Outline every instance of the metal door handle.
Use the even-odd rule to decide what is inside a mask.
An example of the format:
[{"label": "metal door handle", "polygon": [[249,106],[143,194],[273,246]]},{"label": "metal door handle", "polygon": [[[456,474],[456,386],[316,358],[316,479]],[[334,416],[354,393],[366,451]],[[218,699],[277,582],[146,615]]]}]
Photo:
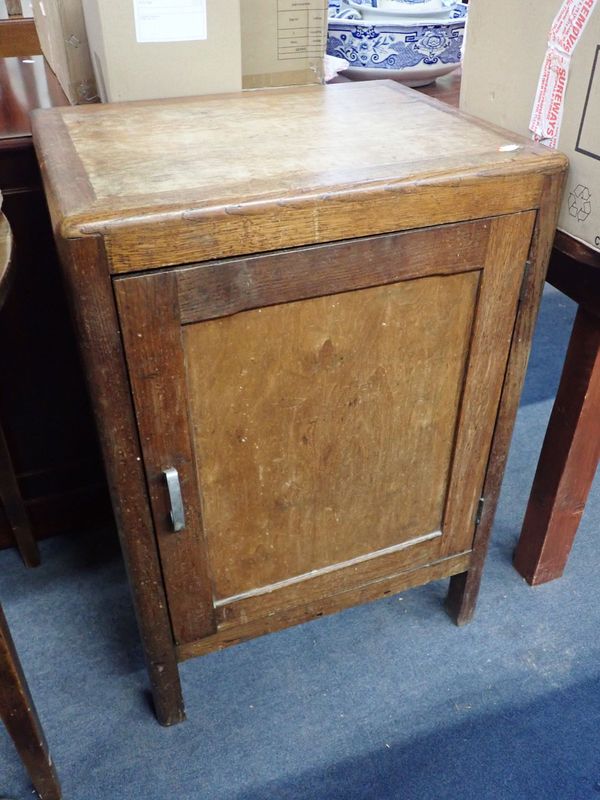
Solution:
[{"label": "metal door handle", "polygon": [[170,518],[174,532],[182,531],[185,527],[185,515],[178,471],[173,467],[162,470],[166,481],[170,505]]}]

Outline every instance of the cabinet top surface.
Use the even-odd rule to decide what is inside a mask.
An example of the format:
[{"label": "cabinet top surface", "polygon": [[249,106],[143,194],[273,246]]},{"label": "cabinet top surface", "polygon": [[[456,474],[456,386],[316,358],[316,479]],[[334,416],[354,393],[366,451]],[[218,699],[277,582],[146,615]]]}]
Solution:
[{"label": "cabinet top surface", "polygon": [[511,172],[529,164],[531,171],[552,161],[553,154],[518,137],[498,131],[390,81],[253,92],[167,101],[60,108],[35,113],[34,127],[43,164],[56,182],[53,187],[65,216],[76,213],[81,222],[127,216],[163,208],[171,211],[209,204],[237,204],[275,195],[282,198],[384,180],[413,180],[439,173],[453,174],[489,168]]},{"label": "cabinet top surface", "polygon": [[[125,228],[145,235],[122,246],[122,250],[142,247],[141,238],[163,234],[163,254],[153,261],[157,246],[147,246],[147,266],[183,262],[175,243],[180,232],[189,238],[191,221],[202,220],[214,241],[229,242],[233,224],[237,225],[239,246],[206,246],[198,255],[189,242],[186,258],[217,257],[242,251],[248,227],[263,231],[246,252],[289,246],[286,234],[295,226],[303,231],[288,239],[293,244],[332,240],[346,235],[357,236],[351,224],[366,210],[377,224],[372,198],[385,195],[386,225],[362,225],[367,233],[431,224],[431,201],[419,220],[419,205],[413,205],[411,224],[405,221],[396,198],[400,191],[414,196],[426,186],[466,187],[490,177],[501,180],[501,194],[514,196],[514,181],[532,184],[543,175],[565,169],[564,156],[467,116],[452,108],[392,82],[380,81],[245,92],[238,94],[158,101],[61,108],[33,112],[33,134],[55,225],[61,236],[71,238],[98,232],[107,238],[120,236]],[[278,235],[264,235],[267,209]],[[491,213],[478,203],[479,217]],[[114,271],[133,269],[134,264],[123,264]],[[531,191],[528,209],[537,204]],[[344,227],[333,224],[344,215]],[[329,222],[318,231],[325,214]],[[511,210],[522,210],[516,200]]]}]

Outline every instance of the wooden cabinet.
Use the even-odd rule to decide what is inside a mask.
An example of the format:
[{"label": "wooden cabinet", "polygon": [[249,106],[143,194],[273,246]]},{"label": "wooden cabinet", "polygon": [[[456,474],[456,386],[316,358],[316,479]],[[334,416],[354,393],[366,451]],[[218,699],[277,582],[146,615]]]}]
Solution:
[{"label": "wooden cabinet", "polygon": [[564,157],[463,116],[395,84],[384,82],[257,92],[187,100],[75,108],[36,114],[34,133],[80,337],[160,722],[169,724],[183,719],[177,661],[438,578],[452,576],[448,606],[459,624],[472,615],[546,265],[565,168]]}]

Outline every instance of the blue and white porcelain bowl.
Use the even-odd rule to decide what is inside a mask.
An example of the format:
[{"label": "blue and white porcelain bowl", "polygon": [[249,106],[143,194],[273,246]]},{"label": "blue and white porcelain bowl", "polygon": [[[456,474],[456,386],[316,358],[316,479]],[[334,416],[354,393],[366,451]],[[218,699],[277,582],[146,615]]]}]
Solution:
[{"label": "blue and white porcelain bowl", "polygon": [[[382,19],[389,21],[391,16],[406,18],[448,18],[450,13],[457,5],[460,0],[343,0],[348,6],[358,11],[363,20]],[[338,6],[337,2],[333,5]]]},{"label": "blue and white porcelain bowl", "polygon": [[444,19],[408,18],[397,15],[384,22],[360,19],[356,10],[342,2],[335,8],[329,8],[327,54],[347,60],[350,66],[341,73],[353,79],[365,80],[387,78],[398,80],[409,86],[420,86],[425,85],[457,68],[460,64],[467,8],[465,4],[456,4]]},{"label": "blue and white porcelain bowl", "polygon": [[398,22],[418,20],[423,21],[436,21],[463,16],[463,4],[459,6],[457,2],[452,2],[448,6],[440,0],[428,0],[428,2],[418,3],[398,2],[394,0],[389,0],[386,6],[382,0],[371,0],[375,2],[379,2],[379,6],[372,6],[368,0],[345,0],[345,7],[358,13],[364,21],[387,22]]}]

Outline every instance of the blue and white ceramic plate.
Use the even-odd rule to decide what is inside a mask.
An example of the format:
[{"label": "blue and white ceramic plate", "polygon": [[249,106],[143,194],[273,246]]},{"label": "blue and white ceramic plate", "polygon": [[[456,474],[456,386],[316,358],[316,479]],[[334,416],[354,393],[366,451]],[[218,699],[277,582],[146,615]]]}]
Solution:
[{"label": "blue and white ceramic plate", "polygon": [[[466,6],[459,4],[451,11],[452,15],[442,20],[403,20],[399,22],[372,22],[359,19],[329,17],[327,54],[345,59],[351,65],[342,73],[352,78],[364,80],[386,78],[392,78],[411,86],[425,85],[457,68],[460,64],[464,35]],[[462,16],[453,16],[456,12]]]}]

